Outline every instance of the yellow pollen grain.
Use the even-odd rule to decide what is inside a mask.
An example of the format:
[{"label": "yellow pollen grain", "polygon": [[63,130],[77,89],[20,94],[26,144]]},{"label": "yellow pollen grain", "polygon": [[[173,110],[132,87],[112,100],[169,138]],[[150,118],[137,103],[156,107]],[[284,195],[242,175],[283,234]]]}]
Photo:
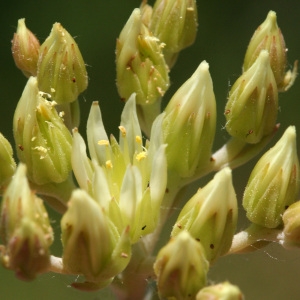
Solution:
[{"label": "yellow pollen grain", "polygon": [[98,145],[108,146],[109,145],[109,141],[107,140],[100,140],[96,143],[98,143]]},{"label": "yellow pollen grain", "polygon": [[143,152],[138,153],[136,156],[137,161],[141,161],[141,160],[146,158],[147,155],[146,152],[142,151]]},{"label": "yellow pollen grain", "polygon": [[136,136],[136,138],[135,138],[137,143],[140,144],[142,144],[142,138],[140,136]]},{"label": "yellow pollen grain", "polygon": [[118,127],[121,132],[122,136],[122,137],[126,137],[126,130],[124,126],[120,126]]},{"label": "yellow pollen grain", "polygon": [[33,149],[38,151],[43,154],[40,155],[40,158],[41,160],[45,158],[48,151],[45,147],[41,146],[36,146],[38,147],[34,147]]},{"label": "yellow pollen grain", "polygon": [[108,169],[112,169],[113,168],[113,164],[112,164],[111,160],[107,160],[105,164],[106,164],[106,168]]}]

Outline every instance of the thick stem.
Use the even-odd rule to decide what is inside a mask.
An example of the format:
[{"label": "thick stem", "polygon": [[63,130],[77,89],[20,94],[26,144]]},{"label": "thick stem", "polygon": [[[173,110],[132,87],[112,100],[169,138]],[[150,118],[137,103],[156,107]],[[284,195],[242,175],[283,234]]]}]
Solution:
[{"label": "thick stem", "polygon": [[153,269],[154,257],[149,256],[147,250],[142,243],[133,244],[132,253],[132,258],[129,264],[125,270],[115,279],[111,286],[111,288],[114,293],[119,300],[145,299],[146,291],[148,287],[148,280],[153,279],[155,275]]}]

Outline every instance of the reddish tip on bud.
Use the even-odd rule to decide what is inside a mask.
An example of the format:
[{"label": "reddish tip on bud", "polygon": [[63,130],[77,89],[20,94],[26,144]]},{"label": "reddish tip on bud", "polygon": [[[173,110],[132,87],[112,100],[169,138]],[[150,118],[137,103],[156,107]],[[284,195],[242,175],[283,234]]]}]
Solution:
[{"label": "reddish tip on bud", "polygon": [[26,77],[36,76],[37,70],[37,66],[38,56],[40,45],[39,41],[33,33],[26,27],[25,22],[25,18],[18,20],[17,32],[14,34],[12,42],[12,49],[11,47],[13,58],[17,67],[21,70]]}]

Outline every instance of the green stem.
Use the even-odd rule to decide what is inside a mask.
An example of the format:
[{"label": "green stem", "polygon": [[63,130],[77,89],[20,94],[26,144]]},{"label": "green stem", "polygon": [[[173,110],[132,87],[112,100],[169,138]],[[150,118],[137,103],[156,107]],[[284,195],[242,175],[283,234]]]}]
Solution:
[{"label": "green stem", "polygon": [[119,277],[115,278],[113,282],[110,287],[116,296],[118,300],[144,299],[148,285],[148,280],[154,278],[154,273],[153,269],[154,257],[148,255],[148,249],[145,248],[143,243],[138,243],[133,245],[132,252],[132,258],[129,264]]},{"label": "green stem", "polygon": [[253,224],[251,224],[247,229],[236,234],[233,239],[231,248],[227,254],[232,254],[252,252],[259,249],[264,247],[272,242],[276,242],[280,243],[282,232],[282,230],[276,229],[272,229],[263,227]]},{"label": "green stem", "polygon": [[148,138],[150,137],[151,129],[153,123],[155,119],[161,112],[161,98],[152,104],[144,105],[138,105],[136,106],[138,119],[139,121],[140,126],[143,132]]},{"label": "green stem", "polygon": [[262,151],[275,135],[279,128],[279,123],[274,128],[273,132],[267,136],[264,137],[259,143],[255,144],[249,144],[237,138],[233,137],[224,145],[212,155],[211,162],[200,168],[196,170],[195,174],[192,177],[183,179],[182,186],[187,185],[207,175],[212,172],[216,172],[227,166],[233,169],[238,167],[248,162]]}]

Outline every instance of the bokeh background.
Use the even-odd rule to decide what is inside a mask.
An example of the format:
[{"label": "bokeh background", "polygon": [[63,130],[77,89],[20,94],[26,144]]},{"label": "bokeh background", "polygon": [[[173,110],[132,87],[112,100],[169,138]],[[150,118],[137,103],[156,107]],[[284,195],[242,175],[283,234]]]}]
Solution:
[{"label": "bokeh background", "polygon": [[[10,53],[11,40],[19,18],[26,18],[26,24],[42,42],[48,35],[54,22],[59,22],[75,37],[88,67],[89,79],[89,89],[81,95],[82,120],[80,131],[84,135],[87,116],[92,101],[99,100],[107,132],[118,135],[118,126],[123,105],[120,100],[115,87],[115,58],[114,53],[116,39],[132,10],[140,5],[140,0],[93,0],[83,1],[77,0],[27,1],[2,0],[0,4],[0,92],[1,96],[0,121],[0,130],[12,142],[12,121],[14,109],[26,83],[26,79],[15,66]],[[199,29],[196,43],[181,54],[177,63],[171,73],[172,86],[165,97],[165,104],[179,86],[191,75],[202,60],[206,60],[210,65],[218,107],[217,137],[214,148],[218,148],[229,139],[223,127],[225,122],[223,111],[229,89],[240,74],[244,54],[248,43],[254,31],[264,20],[269,10],[277,11],[278,22],[286,41],[290,66],[300,57],[300,0],[287,0],[241,1],[233,0],[221,1],[215,0],[205,1],[198,0],[199,20]],[[287,251],[275,244],[251,254],[231,256],[220,259],[212,268],[210,274],[211,283],[228,280],[240,286],[247,299],[300,299],[300,251]],[[25,299],[41,299],[45,300],[60,299],[114,299],[112,293],[108,290],[90,293],[77,292],[69,286],[75,277],[46,274],[38,277],[34,282],[26,283],[17,280],[12,272],[4,270],[0,265],[0,299],[4,300]],[[280,106],[279,121],[281,125],[279,132],[270,146],[278,139],[289,125],[295,125],[300,129],[299,107],[300,95],[300,77],[291,90],[284,94],[280,94]],[[251,169],[255,163],[254,159],[241,168],[234,170],[233,175],[237,194],[240,199]],[[60,216],[49,209],[56,236],[56,241],[52,250],[53,254],[61,255],[59,224]],[[191,194],[211,178],[210,176],[193,185],[188,193]],[[248,223],[243,216],[244,211],[240,208],[239,228],[246,228]],[[300,149],[300,139],[298,139],[298,149]]]}]

